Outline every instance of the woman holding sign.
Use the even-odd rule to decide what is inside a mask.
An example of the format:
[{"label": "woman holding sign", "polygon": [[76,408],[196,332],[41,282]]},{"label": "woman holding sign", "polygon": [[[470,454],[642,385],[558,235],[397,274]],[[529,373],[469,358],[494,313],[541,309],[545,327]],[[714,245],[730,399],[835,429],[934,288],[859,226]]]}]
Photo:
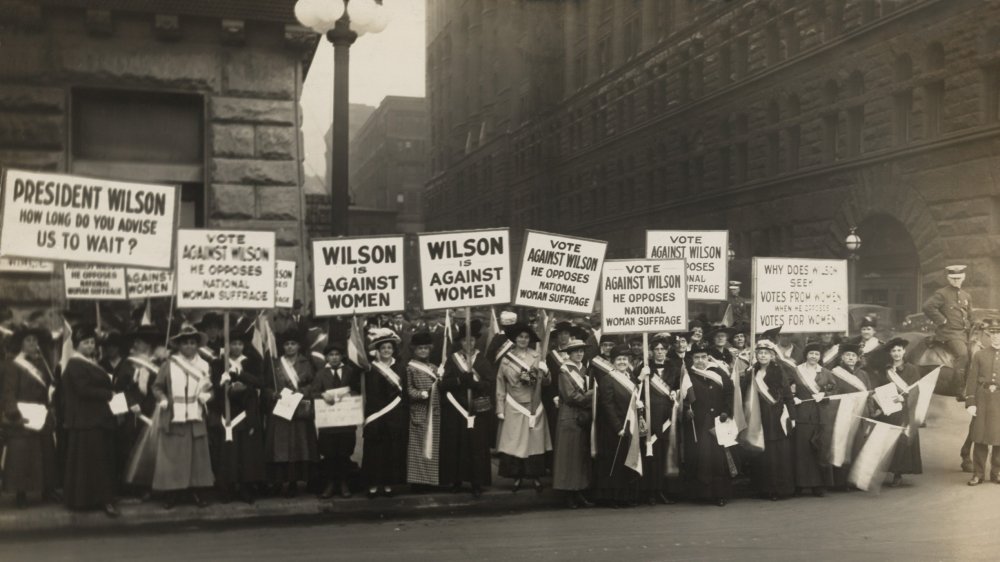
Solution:
[{"label": "woman holding sign", "polygon": [[282,485],[282,493],[287,497],[294,497],[297,493],[299,481],[308,481],[310,477],[310,466],[319,459],[317,439],[311,402],[307,397],[314,381],[314,369],[310,358],[300,354],[303,336],[296,328],[281,333],[277,342],[284,355],[274,361],[272,386],[264,391],[273,407],[267,428],[265,446],[270,464],[272,481]]},{"label": "woman holding sign", "polygon": [[536,491],[540,492],[542,488],[540,478],[545,472],[545,454],[553,449],[544,408],[541,402],[542,386],[550,384],[550,374],[536,351],[529,346],[539,339],[527,324],[519,322],[503,328],[510,343],[501,348],[502,358],[499,363],[496,385],[496,410],[500,423],[497,449],[500,454],[499,475],[515,479],[513,491],[518,491],[524,478],[533,479]]},{"label": "woman holding sign", "polygon": [[0,365],[0,376],[2,380],[2,413],[6,427],[7,445],[3,470],[3,491],[16,493],[16,505],[20,508],[25,507],[27,493],[50,496],[56,487],[56,456],[53,438],[55,423],[50,404],[54,388],[54,381],[44,361],[39,344],[48,334],[41,328],[22,327],[14,333],[10,343],[17,355]]},{"label": "woman holding sign", "polygon": [[362,473],[368,486],[368,498],[375,498],[380,492],[389,497],[395,494],[391,486],[406,482],[409,417],[406,401],[406,364],[395,359],[400,339],[390,328],[373,328],[369,333],[368,351],[376,353],[364,380],[365,387]]},{"label": "woman holding sign", "polygon": [[911,416],[914,411],[916,396],[909,393],[909,387],[919,381],[920,375],[918,368],[904,360],[908,340],[896,337],[890,340],[884,347],[889,352],[890,362],[880,370],[873,370],[871,377],[873,385],[876,387],[892,383],[899,393],[898,401],[902,404],[902,409],[894,414],[880,416],[880,420],[894,425],[908,428],[897,444],[888,471],[894,475],[890,485],[894,488],[901,483],[903,474],[922,474],[922,466],[919,436],[919,429],[916,424],[911,423]]}]

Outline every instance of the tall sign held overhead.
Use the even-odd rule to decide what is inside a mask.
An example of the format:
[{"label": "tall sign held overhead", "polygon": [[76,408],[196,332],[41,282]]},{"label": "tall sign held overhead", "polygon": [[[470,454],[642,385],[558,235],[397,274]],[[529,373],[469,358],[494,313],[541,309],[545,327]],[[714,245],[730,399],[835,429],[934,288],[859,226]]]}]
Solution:
[{"label": "tall sign held overhead", "polygon": [[174,295],[174,276],[172,271],[144,269],[138,268],[127,268],[126,273],[126,281],[128,297],[134,300],[147,298],[170,297]]},{"label": "tall sign held overhead", "polygon": [[628,260],[608,260],[604,263],[601,282],[602,298],[602,327],[605,334],[672,332],[687,329],[687,306],[686,269],[684,260],[655,260],[632,259]]},{"label": "tall sign held overhead", "polygon": [[511,300],[509,228],[418,234],[423,310],[507,304]]},{"label": "tall sign held overhead", "polygon": [[294,303],[296,262],[291,260],[277,260],[275,274],[275,308],[292,308]]},{"label": "tall sign held overhead", "polygon": [[251,231],[194,229],[177,231],[177,267],[176,276],[178,308],[273,308],[275,300],[275,236],[274,232]]},{"label": "tall sign held overhead", "polygon": [[65,297],[69,300],[127,300],[127,290],[125,268],[111,266],[64,264],[64,277]]},{"label": "tall sign held overhead", "polygon": [[320,317],[393,312],[405,310],[404,256],[404,240],[402,236],[373,236],[371,237],[341,238],[314,240],[312,244],[315,316]]},{"label": "tall sign held overhead", "polygon": [[176,186],[144,184],[97,179],[59,174],[8,169],[4,171],[2,181],[3,190],[0,219],[0,255],[45,260],[169,269],[178,210]]},{"label": "tall sign held overhead", "polygon": [[525,237],[524,248],[514,305],[578,313],[589,313],[593,310],[600,279],[600,273],[608,242],[528,230]]},{"label": "tall sign held overhead", "polygon": [[728,275],[728,230],[707,231],[691,230],[649,230],[646,234],[646,257],[652,259],[683,259],[687,261],[687,288],[689,300],[723,301],[727,299]]},{"label": "tall sign held overhead", "polygon": [[782,325],[784,331],[795,333],[844,332],[848,331],[848,281],[846,260],[794,258],[776,258],[754,257],[753,262],[753,303],[754,328],[757,333]]}]

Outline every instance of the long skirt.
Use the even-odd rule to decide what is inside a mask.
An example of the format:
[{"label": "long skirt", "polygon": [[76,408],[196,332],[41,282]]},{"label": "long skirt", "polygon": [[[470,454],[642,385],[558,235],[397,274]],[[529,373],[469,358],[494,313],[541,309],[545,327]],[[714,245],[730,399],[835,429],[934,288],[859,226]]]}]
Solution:
[{"label": "long skirt", "polygon": [[798,423],[794,431],[793,451],[795,470],[795,486],[802,488],[812,488],[829,486],[833,484],[833,477],[831,468],[826,460],[828,445],[824,443],[824,426],[817,424]]},{"label": "long skirt", "polygon": [[666,481],[666,461],[668,445],[667,435],[664,435],[656,440],[653,445],[652,449],[653,455],[646,456],[646,444],[644,439],[641,450],[643,470],[643,474],[639,483],[639,490],[646,493],[663,492],[667,490]]},{"label": "long skirt", "polygon": [[545,454],[530,455],[526,458],[515,457],[507,454],[501,453],[499,457],[498,475],[502,477],[516,479],[537,479],[542,477],[545,472]]},{"label": "long skirt", "polygon": [[406,482],[407,468],[407,439],[398,440],[382,438],[366,437],[363,441],[362,473],[366,484],[370,487],[401,484]]},{"label": "long skirt", "polygon": [[603,502],[635,502],[638,498],[638,490],[640,475],[625,465],[626,458],[630,445],[631,436],[627,435],[620,438],[612,430],[599,431],[598,440],[598,454],[595,464],[595,482],[594,499]]},{"label": "long skirt", "polygon": [[41,493],[53,490],[56,486],[56,453],[53,432],[44,428],[40,431],[18,430],[12,432],[7,436],[6,449],[3,471],[3,491],[14,493]]},{"label": "long skirt", "polygon": [[211,460],[207,431],[200,435],[196,435],[196,427],[196,423],[171,424],[170,431],[160,433],[158,444],[152,484],[152,490],[165,491],[210,487],[214,484],[214,476],[212,471]]},{"label": "long skirt", "polygon": [[209,429],[210,446],[213,470],[216,478],[216,484],[223,487],[235,484],[261,482],[265,481],[265,461],[263,436],[258,427],[251,430],[237,430],[233,432],[233,440],[229,442],[225,441],[225,431],[220,425]]},{"label": "long skirt", "polygon": [[908,439],[905,434],[899,438],[893,457],[888,470],[892,474],[922,474],[922,463],[919,434],[919,430],[914,427],[914,433],[912,439]]},{"label": "long skirt", "polygon": [[759,494],[786,496],[793,494],[795,488],[794,465],[792,454],[792,441],[788,438],[765,441],[765,451],[752,458],[752,484]]},{"label": "long skirt", "polygon": [[449,405],[443,413],[440,430],[441,434],[440,465],[440,482],[444,484],[458,484],[462,482],[470,482],[474,488],[490,484],[492,477],[492,464],[490,454],[491,435],[488,431],[488,421],[492,416],[489,412],[476,415],[473,429],[468,429],[466,419],[460,415]]},{"label": "long skirt", "polygon": [[109,429],[96,428],[92,429],[69,430],[68,437],[66,471],[64,482],[64,497],[67,507],[71,509],[89,509],[98,508],[114,501],[115,491],[117,481],[115,441],[116,437],[114,431]]},{"label": "long skirt", "polygon": [[[558,419],[557,424],[557,433],[553,471],[553,488],[559,490],[576,491],[588,489],[592,482],[592,462],[590,454],[590,427],[583,428],[578,425],[575,419]],[[564,404],[564,408],[571,407]]]},{"label": "long skirt", "polygon": [[427,422],[426,416],[423,424],[415,424],[412,417],[421,409],[428,409],[426,404],[411,404],[407,458],[407,474],[406,481],[409,483],[435,486],[439,484],[440,448],[440,435],[441,413],[436,389],[431,395],[430,409],[433,413],[433,424],[431,434],[431,458],[426,458],[425,453],[425,446]]},{"label": "long skirt", "polygon": [[279,483],[309,481],[312,464],[319,460],[316,433],[313,421],[306,419],[294,419],[290,421],[273,415],[268,420],[265,443],[266,457],[269,463],[268,469],[272,481]]}]

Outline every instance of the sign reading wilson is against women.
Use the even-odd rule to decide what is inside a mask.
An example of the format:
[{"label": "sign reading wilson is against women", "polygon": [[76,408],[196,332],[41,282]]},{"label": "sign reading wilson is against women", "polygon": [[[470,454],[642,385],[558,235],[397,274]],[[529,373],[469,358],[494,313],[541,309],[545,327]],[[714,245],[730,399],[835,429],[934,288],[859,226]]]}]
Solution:
[{"label": "sign reading wilson is against women", "polygon": [[522,261],[515,298],[515,305],[578,313],[592,313],[600,279],[600,273],[608,242],[528,230],[525,239]]},{"label": "sign reading wilson is against women", "polygon": [[633,259],[629,260],[607,260],[604,264],[601,281],[602,297],[602,326],[605,334],[670,332],[687,329],[687,311],[686,268],[684,260],[654,260]]},{"label": "sign reading wilson is against women", "polygon": [[365,237],[312,240],[315,317],[393,312],[405,310],[404,256],[404,240],[402,236],[373,236]]},{"label": "sign reading wilson is against women", "polygon": [[56,261],[130,266],[169,269],[177,214],[177,188],[173,186],[144,184],[8,169],[3,174],[2,214],[0,218],[0,255]]},{"label": "sign reading wilson is against women", "polygon": [[418,234],[423,310],[429,310],[475,306],[485,306],[510,303],[511,296],[509,228],[479,230]]},{"label": "sign reading wilson is against women", "polygon": [[273,308],[275,299],[275,232],[195,229],[177,231],[177,265],[176,276],[178,308]]}]

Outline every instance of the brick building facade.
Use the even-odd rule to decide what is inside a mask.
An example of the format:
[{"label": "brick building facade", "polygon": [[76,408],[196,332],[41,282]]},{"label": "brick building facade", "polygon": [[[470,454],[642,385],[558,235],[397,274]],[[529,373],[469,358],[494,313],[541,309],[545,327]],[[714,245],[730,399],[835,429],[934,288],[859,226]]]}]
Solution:
[{"label": "brick building facade", "polygon": [[[279,259],[304,260],[304,240],[299,99],[304,74],[319,37],[296,24],[293,12],[294,0],[252,0],[208,2],[189,0],[1,0],[0,13],[0,166],[55,171],[114,179],[174,184],[182,187],[181,226],[264,229],[276,231]],[[60,283],[39,283],[36,275],[4,275],[2,301],[19,305],[59,301]]]},{"label": "brick building facade", "polygon": [[[947,261],[970,264],[968,287],[977,306],[1000,307],[1000,295],[993,280],[1000,274],[1000,3],[971,0],[855,0],[695,2],[688,0],[501,2],[486,0],[453,3],[428,1],[428,93],[431,108],[433,171],[426,197],[428,230],[510,225],[515,241],[527,227],[609,240],[609,257],[641,256],[646,228],[729,229],[734,252],[733,275],[748,282],[750,256],[844,257],[843,240],[853,226],[863,239],[859,267],[859,300],[892,307],[900,314],[917,312],[921,300],[944,281],[940,271]],[[489,83],[482,71],[520,65],[537,69],[523,74],[543,80],[544,86],[510,83],[539,98],[534,104],[472,98],[471,105],[455,104],[454,98]],[[497,41],[474,24],[497,11],[507,12],[505,29],[521,30],[514,40]],[[552,66],[552,53],[558,53],[558,71],[538,72]],[[502,129],[481,125],[491,121],[507,123]],[[478,140],[461,147],[461,138]],[[480,66],[480,75],[464,73]]]}]

